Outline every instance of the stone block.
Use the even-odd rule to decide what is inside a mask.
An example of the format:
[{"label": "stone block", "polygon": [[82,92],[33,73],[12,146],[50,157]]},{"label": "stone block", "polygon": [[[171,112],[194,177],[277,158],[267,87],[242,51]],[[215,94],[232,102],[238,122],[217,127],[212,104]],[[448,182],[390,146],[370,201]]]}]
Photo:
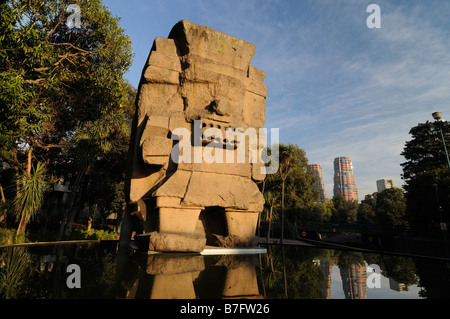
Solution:
[{"label": "stone block", "polygon": [[148,114],[162,116],[173,116],[174,111],[183,111],[184,105],[181,96],[179,96],[178,85],[159,83],[142,83],[137,99],[138,101],[138,113],[139,117],[138,126]]},{"label": "stone block", "polygon": [[201,235],[191,234],[171,233],[167,233],[153,232],[150,233],[149,246],[149,250],[155,251],[170,252],[200,252],[204,250],[206,243],[206,238]]},{"label": "stone block", "polygon": [[247,70],[249,64],[256,50],[255,45],[248,42],[228,35],[205,26],[200,26],[186,20],[182,20],[175,25],[169,35],[169,38],[184,38],[186,42],[180,43],[182,54],[188,53],[204,57],[227,64],[239,69]]},{"label": "stone block", "polygon": [[180,73],[182,71],[180,59],[176,56],[171,56],[164,54],[159,51],[152,51],[149,58],[148,63],[149,66],[154,66],[166,69]]},{"label": "stone block", "polygon": [[165,68],[151,65],[146,68],[146,69],[144,73],[144,78],[147,83],[152,83],[169,84],[178,85],[179,83],[180,77],[179,79],[180,74],[179,72],[170,70],[170,69]]},{"label": "stone block", "polygon": [[156,51],[159,53],[169,56],[178,57],[177,47],[175,43],[174,39],[169,39],[161,37],[157,37],[154,41],[152,48],[152,51]]},{"label": "stone block", "polygon": [[194,234],[197,223],[198,218],[201,210],[196,208],[174,208],[162,207],[158,209],[159,215],[159,231],[162,233],[181,233]]},{"label": "stone block", "polygon": [[257,212],[225,211],[225,216],[227,225],[228,233],[229,235],[242,237],[246,238],[250,238],[255,236],[257,224],[259,213]]},{"label": "stone block", "polygon": [[262,95],[255,94],[249,91],[247,91],[245,95],[244,102],[244,109],[243,114],[244,122],[250,126],[260,128],[264,127],[265,117],[265,97],[261,96]]},{"label": "stone block", "polygon": [[191,171],[177,170],[171,177],[164,181],[161,185],[155,192],[153,195],[158,199],[159,198],[172,197],[183,198],[186,192],[190,178],[191,178],[192,173]]},{"label": "stone block", "polygon": [[196,297],[191,273],[180,273],[182,274],[159,275],[154,276],[152,284],[152,289],[150,295],[150,299],[195,299]]},{"label": "stone block", "polygon": [[252,79],[247,78],[245,81],[247,91],[259,95],[263,97],[266,97],[267,95],[267,89],[265,85],[261,82],[258,82]]},{"label": "stone block", "polygon": [[248,78],[249,78],[261,83],[263,82],[266,75],[267,74],[263,71],[251,65],[249,65],[248,72]]},{"label": "stone block", "polygon": [[162,136],[148,136],[144,141],[142,147],[144,156],[144,160],[150,156],[165,156],[167,161],[172,149],[172,140],[166,137]]},{"label": "stone block", "polygon": [[178,274],[192,272],[197,272],[201,271],[205,269],[205,265],[204,258],[198,255],[192,256],[179,256],[175,258],[167,255],[167,254],[153,254],[148,257],[147,262],[146,273],[153,275],[163,275]]},{"label": "stone block", "polygon": [[255,296],[259,295],[259,291],[255,267],[250,265],[240,265],[240,267],[228,268],[225,280],[225,283],[223,291],[223,298],[234,298],[242,296]]}]

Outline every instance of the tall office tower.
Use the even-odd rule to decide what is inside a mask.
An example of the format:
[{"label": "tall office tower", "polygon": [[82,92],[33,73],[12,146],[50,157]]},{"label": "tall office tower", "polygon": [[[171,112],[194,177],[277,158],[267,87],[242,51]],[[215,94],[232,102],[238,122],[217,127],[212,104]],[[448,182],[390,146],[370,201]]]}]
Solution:
[{"label": "tall office tower", "polygon": [[320,267],[324,273],[325,277],[325,283],[319,283],[319,287],[321,288],[326,299],[331,299],[331,294],[332,278],[331,278],[333,266],[331,262],[322,260],[320,260]]},{"label": "tall office tower", "polygon": [[390,188],[394,188],[394,182],[393,180],[381,179],[376,181],[377,185],[377,192],[381,192],[386,189]]},{"label": "tall office tower", "polygon": [[367,289],[367,271],[365,265],[360,265],[354,264],[349,267],[345,269],[340,268],[340,271],[345,298],[346,299],[366,299]]},{"label": "tall office tower", "polygon": [[319,201],[323,203],[324,201],[325,203],[326,196],[326,192],[324,184],[322,169],[321,165],[319,164],[312,164],[311,163],[310,168],[314,174],[317,178],[317,179],[316,183],[314,187],[319,191]]},{"label": "tall office tower", "polygon": [[350,200],[358,200],[358,191],[356,187],[355,179],[353,173],[353,168],[352,163],[349,157],[337,157],[334,161],[334,196],[341,194],[345,199]]}]

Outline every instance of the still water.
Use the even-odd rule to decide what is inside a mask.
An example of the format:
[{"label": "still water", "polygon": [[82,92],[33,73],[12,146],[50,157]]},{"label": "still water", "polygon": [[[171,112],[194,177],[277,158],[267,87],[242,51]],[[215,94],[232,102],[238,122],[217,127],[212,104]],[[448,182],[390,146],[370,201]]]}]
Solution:
[{"label": "still water", "polygon": [[118,299],[176,299],[242,298],[275,299],[389,299],[450,298],[450,269],[447,262],[429,259],[294,246],[267,246],[267,254],[245,255],[227,255],[205,256],[194,254],[146,254],[119,247],[116,242],[100,242],[102,243],[0,248],[0,298],[33,299],[71,299],[75,298]]}]

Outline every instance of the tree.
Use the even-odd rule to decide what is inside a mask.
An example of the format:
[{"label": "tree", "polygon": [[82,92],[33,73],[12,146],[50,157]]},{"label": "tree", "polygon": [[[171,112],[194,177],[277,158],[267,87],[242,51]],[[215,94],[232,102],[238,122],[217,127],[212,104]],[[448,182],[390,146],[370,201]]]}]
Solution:
[{"label": "tree", "polygon": [[334,205],[331,218],[334,222],[345,223],[353,223],[356,221],[358,204],[357,200],[348,200],[340,194],[336,194],[332,200]]},{"label": "tree", "polygon": [[320,203],[316,203],[312,206],[311,213],[309,220],[313,221],[326,222],[330,220],[332,215],[332,203],[330,200],[326,200],[326,202],[324,203],[318,202]]},{"label": "tree", "polygon": [[395,227],[405,227],[409,225],[406,219],[406,200],[402,190],[398,188],[390,188],[384,190],[377,195],[376,200],[376,217],[379,223],[383,225],[391,225]]},{"label": "tree", "polygon": [[[127,125],[117,124],[117,120],[124,117],[126,113],[120,108],[128,101],[129,85],[122,77],[131,64],[132,54],[130,40],[118,23],[119,19],[113,16],[100,0],[75,0],[70,3],[80,6],[81,12],[81,28],[69,28],[66,23],[70,13],[66,13],[67,3],[54,0],[47,1],[35,0],[28,1],[10,0],[0,4],[0,88],[2,92],[0,99],[0,156],[11,165],[15,167],[17,180],[20,174],[30,175],[34,163],[43,162],[54,183],[59,176],[68,174],[69,169],[77,171],[72,184],[77,186],[89,166],[88,162],[97,155],[99,145],[104,152],[114,146],[109,143],[116,134],[121,134]],[[84,158],[70,156],[74,149],[87,151]]]},{"label": "tree", "polygon": [[363,223],[376,223],[376,208],[377,192],[374,192],[376,193],[366,195],[364,199],[363,199],[358,207],[357,216],[357,218],[358,222]]},{"label": "tree", "polygon": [[277,195],[278,194],[273,193],[269,191],[264,194],[266,207],[268,206],[268,212],[267,217],[268,223],[267,238],[267,242],[271,241],[270,240],[271,224],[272,224],[273,210],[278,204],[279,199]]},{"label": "tree", "polygon": [[289,145],[287,146],[279,147],[280,152],[279,153],[280,158],[279,159],[279,170],[281,181],[281,219],[282,217],[281,224],[281,243],[283,243],[284,235],[284,211],[285,207],[284,203],[285,195],[285,187],[286,181],[290,174],[293,170],[295,166],[299,164],[299,159],[294,152],[295,150],[293,145]]},{"label": "tree", "polygon": [[33,167],[33,172],[29,174],[25,174],[21,175],[18,182],[19,187],[15,198],[13,202],[14,212],[19,223],[17,234],[24,232],[27,224],[30,219],[34,218],[36,214],[43,205],[45,191],[47,190],[48,184],[45,173],[45,168],[42,163],[38,163],[34,169]]},{"label": "tree", "polygon": [[281,202],[282,233],[281,236],[284,237],[284,226],[285,218],[292,224],[296,223],[297,217],[302,218],[306,211],[311,209],[311,208],[318,198],[318,192],[314,190],[314,186],[316,178],[309,168],[308,161],[305,151],[301,149],[296,145],[290,145],[278,144],[279,156],[279,170],[274,174],[269,175],[266,179],[264,185],[264,192],[271,192],[280,196]]},{"label": "tree", "polygon": [[[450,207],[450,175],[440,133],[433,130],[433,123],[427,121],[426,123],[421,123],[411,129],[409,133],[412,137],[410,141],[406,142],[405,146],[401,155],[405,157],[406,162],[402,163],[405,194],[407,204],[406,213],[411,226],[422,233],[426,230],[430,229],[439,222],[438,205],[441,205],[444,211],[449,211]],[[446,126],[443,130],[445,141],[448,148],[450,144],[450,127]],[[437,194],[435,190],[435,184],[437,187]],[[443,218],[448,218],[445,214]]]}]

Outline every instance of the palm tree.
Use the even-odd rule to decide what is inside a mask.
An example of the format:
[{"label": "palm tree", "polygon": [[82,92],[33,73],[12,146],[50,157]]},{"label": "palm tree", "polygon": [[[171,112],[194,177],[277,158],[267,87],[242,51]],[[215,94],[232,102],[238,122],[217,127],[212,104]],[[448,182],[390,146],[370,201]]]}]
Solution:
[{"label": "palm tree", "polygon": [[24,232],[27,224],[30,220],[34,218],[42,206],[44,201],[44,195],[47,189],[48,185],[45,166],[43,163],[38,162],[32,171],[23,174],[18,178],[17,185],[17,191],[16,196],[13,201],[13,211],[17,221],[20,220],[19,225],[17,230],[17,234]]},{"label": "palm tree", "polygon": [[273,208],[279,205],[278,202],[278,196],[270,191],[268,191],[265,195],[265,197],[266,205],[269,206],[268,222],[267,241],[269,244],[271,227],[273,212]]},{"label": "palm tree", "polygon": [[27,272],[29,272],[29,255],[27,249],[24,247],[14,247],[8,249],[6,253],[5,257],[2,261],[4,265],[0,270],[0,292],[4,297],[5,299],[9,299],[14,298],[23,284],[26,278]]},{"label": "palm tree", "polygon": [[286,181],[290,174],[298,163],[298,157],[297,159],[296,149],[294,145],[289,145],[285,146],[281,144],[279,155],[280,156],[279,163],[279,169],[280,175],[282,182],[281,214],[281,243],[283,243],[284,237],[284,207],[285,187]]},{"label": "palm tree", "polygon": [[58,240],[62,239],[64,235],[69,236],[72,230],[72,226],[76,214],[76,210],[74,206],[77,201],[77,192],[80,188],[85,177],[94,166],[96,161],[107,153],[112,151],[120,146],[124,139],[128,139],[130,133],[129,122],[126,114],[126,110],[120,109],[105,115],[99,119],[89,122],[82,123],[78,128],[72,139],[68,142],[67,147],[78,167],[72,191],[63,214],[63,220],[60,227],[58,235]]}]

